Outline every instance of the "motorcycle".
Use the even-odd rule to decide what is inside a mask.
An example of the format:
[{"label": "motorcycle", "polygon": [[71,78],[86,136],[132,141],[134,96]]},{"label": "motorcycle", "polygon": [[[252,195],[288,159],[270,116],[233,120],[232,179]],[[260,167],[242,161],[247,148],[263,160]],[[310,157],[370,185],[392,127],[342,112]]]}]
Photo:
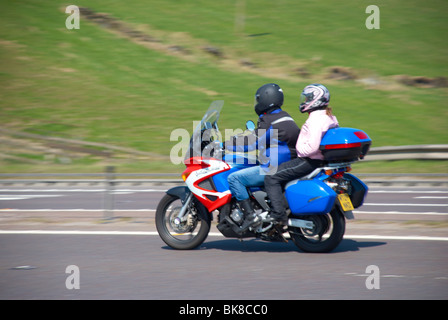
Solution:
[{"label": "motorcycle", "polygon": [[[322,140],[320,148],[325,158],[325,165],[304,177],[288,182],[284,189],[285,200],[288,205],[287,213],[288,217],[287,225],[272,222],[268,215],[270,202],[263,188],[247,188],[256,213],[261,217],[261,222],[245,230],[241,228],[244,217],[229,189],[227,178],[231,173],[258,164],[253,154],[247,153],[216,152],[216,136],[222,104],[214,103],[209,108],[194,131],[190,141],[190,149],[184,161],[187,169],[181,174],[186,186],[177,186],[168,190],[158,205],[155,218],[157,231],[162,240],[171,248],[184,250],[193,249],[201,245],[208,236],[213,218],[213,214],[217,214],[217,229],[227,238],[256,238],[267,241],[288,241],[284,234],[289,233],[290,238],[297,247],[305,252],[321,253],[333,251],[342,240],[345,232],[346,219],[354,219],[353,210],[363,204],[368,188],[360,179],[349,173],[352,163],[365,157],[370,147],[372,141],[365,132],[359,129],[340,127],[328,130]],[[254,124],[249,120],[246,124],[247,130],[254,130]]]}]

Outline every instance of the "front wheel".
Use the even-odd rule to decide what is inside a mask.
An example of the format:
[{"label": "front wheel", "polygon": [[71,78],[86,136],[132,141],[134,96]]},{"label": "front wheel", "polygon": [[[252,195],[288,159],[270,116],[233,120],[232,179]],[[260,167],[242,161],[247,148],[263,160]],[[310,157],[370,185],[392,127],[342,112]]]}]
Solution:
[{"label": "front wheel", "polygon": [[186,212],[181,222],[176,219],[183,205],[180,198],[178,196],[166,194],[161,200],[156,210],[156,227],[160,237],[166,244],[175,249],[186,250],[193,249],[202,244],[208,235],[210,229],[211,221],[210,215],[207,211],[197,200],[193,199],[189,204]]},{"label": "front wheel", "polygon": [[311,221],[315,224],[313,229],[308,229],[293,227],[288,228],[291,238],[295,245],[300,249],[306,252],[317,253],[322,253],[329,252],[335,249],[342,240],[345,232],[345,219],[343,214],[336,205],[331,212],[324,215],[317,215],[301,216],[301,219]]}]

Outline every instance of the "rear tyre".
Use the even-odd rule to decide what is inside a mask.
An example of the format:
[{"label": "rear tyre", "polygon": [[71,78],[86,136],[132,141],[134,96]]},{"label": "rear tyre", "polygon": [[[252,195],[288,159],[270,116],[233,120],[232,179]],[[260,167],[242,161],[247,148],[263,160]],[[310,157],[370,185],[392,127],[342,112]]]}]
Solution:
[{"label": "rear tyre", "polygon": [[336,205],[331,212],[324,215],[318,215],[300,216],[301,219],[312,221],[315,224],[313,229],[308,229],[293,227],[289,227],[288,230],[292,240],[297,247],[305,252],[316,253],[325,253],[334,250],[342,240],[345,232],[345,219],[343,214]]},{"label": "rear tyre", "polygon": [[156,210],[156,227],[160,237],[167,245],[175,249],[184,250],[194,249],[203,243],[208,235],[211,224],[211,218],[205,207],[195,199],[192,200],[183,219],[180,223],[176,223],[175,219],[182,207],[182,202],[178,196],[166,194],[161,200]]}]

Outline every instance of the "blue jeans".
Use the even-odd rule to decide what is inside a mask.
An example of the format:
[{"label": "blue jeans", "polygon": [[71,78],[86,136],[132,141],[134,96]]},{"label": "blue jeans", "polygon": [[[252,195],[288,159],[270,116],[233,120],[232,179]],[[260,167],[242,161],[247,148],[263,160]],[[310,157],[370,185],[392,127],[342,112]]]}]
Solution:
[{"label": "blue jeans", "polygon": [[264,185],[264,181],[265,175],[261,173],[262,169],[258,165],[250,168],[244,169],[233,173],[228,176],[228,181],[230,190],[233,196],[239,201],[241,201],[250,198],[246,188],[249,187],[260,187]]}]

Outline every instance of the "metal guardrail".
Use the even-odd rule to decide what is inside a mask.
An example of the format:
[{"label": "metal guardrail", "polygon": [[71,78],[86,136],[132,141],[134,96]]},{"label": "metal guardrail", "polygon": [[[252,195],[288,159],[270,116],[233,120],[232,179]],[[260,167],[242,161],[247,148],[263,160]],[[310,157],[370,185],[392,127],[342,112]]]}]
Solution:
[{"label": "metal guardrail", "polygon": [[381,160],[379,161],[390,160],[407,160],[411,159],[416,160],[448,160],[448,144],[435,144],[431,145],[415,145],[395,146],[375,147],[370,149],[368,154],[363,161],[374,161]]}]

